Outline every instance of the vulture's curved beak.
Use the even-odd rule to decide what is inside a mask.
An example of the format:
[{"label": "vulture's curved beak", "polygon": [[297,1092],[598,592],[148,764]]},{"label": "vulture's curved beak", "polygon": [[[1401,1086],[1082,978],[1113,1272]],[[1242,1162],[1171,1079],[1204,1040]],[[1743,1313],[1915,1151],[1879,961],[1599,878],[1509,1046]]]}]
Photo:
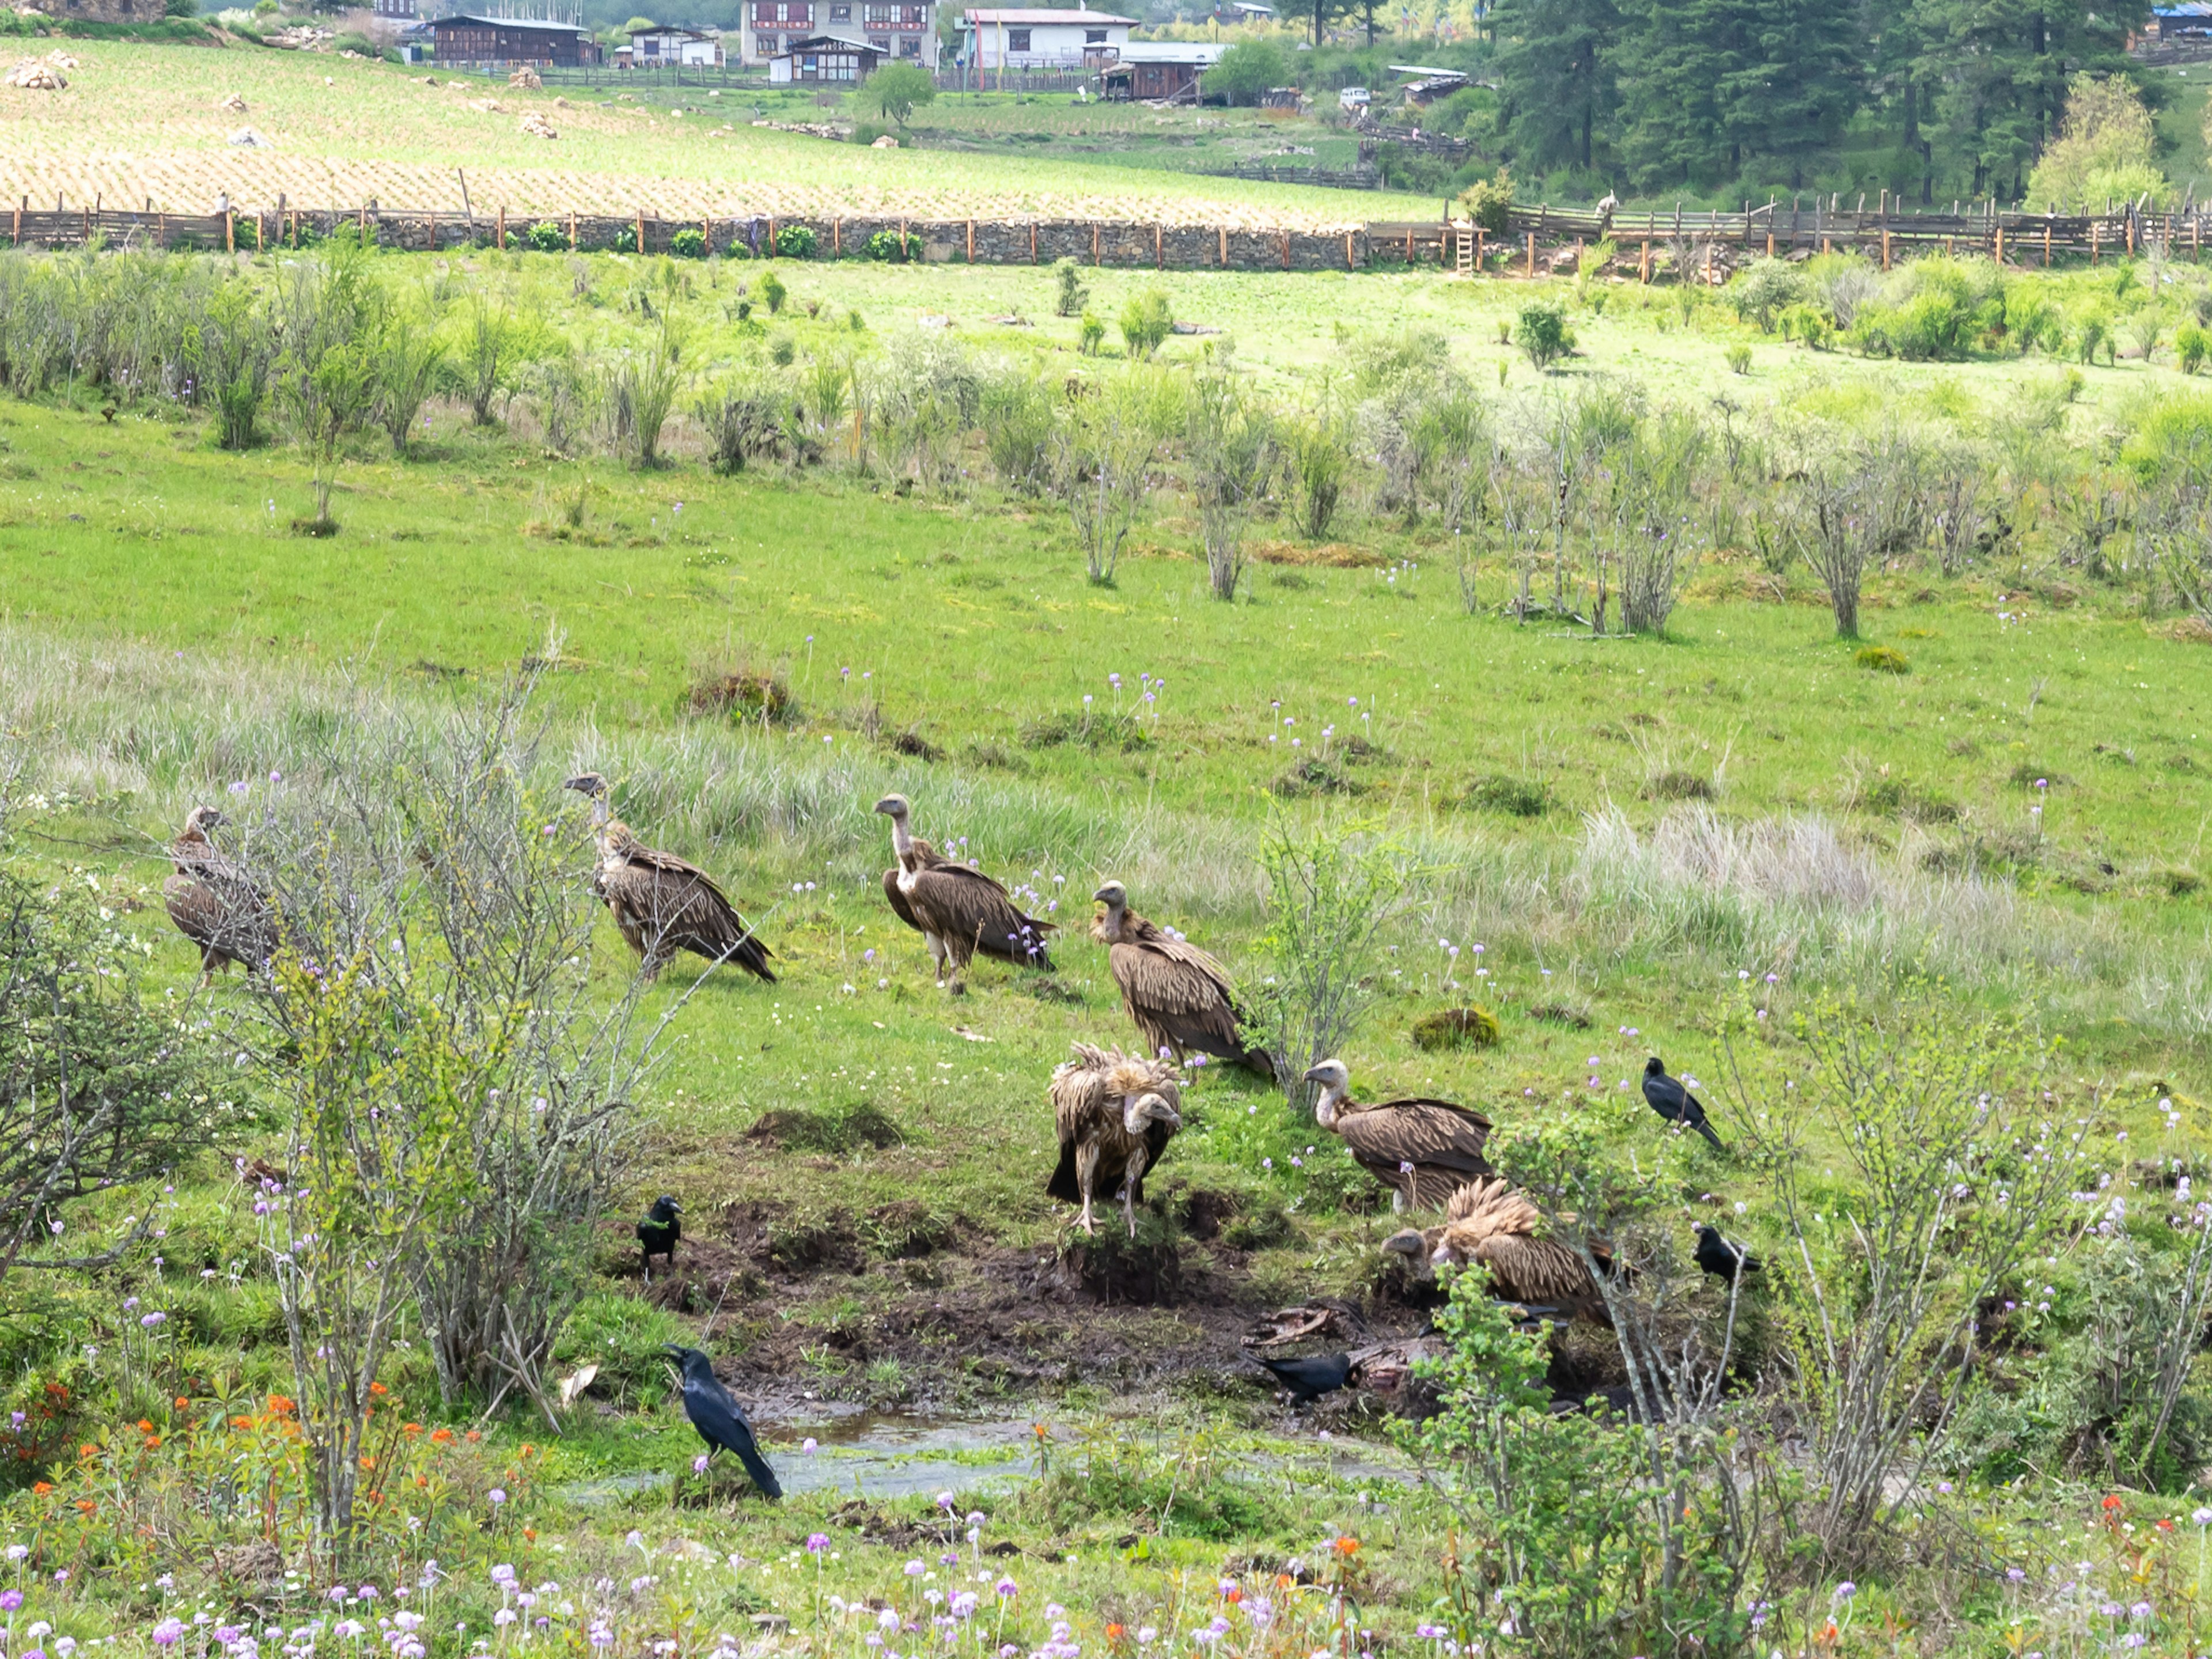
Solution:
[{"label": "vulture's curved beak", "polygon": [[605,789],[605,779],[597,773],[586,773],[571,778],[564,783],[563,789],[575,791],[594,798]]},{"label": "vulture's curved beak", "polygon": [[908,804],[903,798],[894,794],[883,797],[877,801],[872,810],[874,813],[896,817],[908,811]]},{"label": "vulture's curved beak", "polygon": [[1382,1248],[1387,1251],[1418,1257],[1423,1254],[1425,1242],[1419,1231],[1408,1229],[1394,1235],[1384,1241]]},{"label": "vulture's curved beak", "polygon": [[1310,1083],[1326,1081],[1325,1068],[1321,1066],[1316,1066],[1305,1072],[1303,1075],[1302,1081]]}]

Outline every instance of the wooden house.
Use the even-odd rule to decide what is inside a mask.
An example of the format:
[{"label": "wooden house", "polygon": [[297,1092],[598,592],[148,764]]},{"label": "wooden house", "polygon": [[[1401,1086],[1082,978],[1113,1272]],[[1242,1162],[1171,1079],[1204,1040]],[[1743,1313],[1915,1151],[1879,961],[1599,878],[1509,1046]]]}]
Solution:
[{"label": "wooden house", "polygon": [[770,84],[824,84],[849,87],[866,79],[888,57],[866,40],[825,33],[790,39],[783,51],[769,59]]},{"label": "wooden house", "polygon": [[1196,101],[1203,74],[1218,64],[1228,47],[1220,42],[1135,42],[1122,46],[1100,76],[1103,96],[1114,100]]},{"label": "wooden house", "polygon": [[457,14],[432,20],[429,25],[435,41],[434,58],[439,64],[487,64],[555,67],[592,66],[602,63],[600,47],[587,28],[577,24]]}]

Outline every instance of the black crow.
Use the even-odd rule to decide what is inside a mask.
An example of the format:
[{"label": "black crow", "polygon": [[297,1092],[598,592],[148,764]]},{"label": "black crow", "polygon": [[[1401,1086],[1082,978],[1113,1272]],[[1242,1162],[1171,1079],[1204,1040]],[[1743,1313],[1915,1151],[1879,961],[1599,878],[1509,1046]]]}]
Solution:
[{"label": "black crow", "polygon": [[1253,1355],[1257,1363],[1269,1370],[1288,1390],[1294,1403],[1305,1404],[1346,1386],[1351,1369],[1351,1358],[1346,1352],[1319,1357],[1277,1360]]},{"label": "black crow", "polygon": [[679,1219],[681,1207],[672,1196],[665,1194],[657,1199],[646,1218],[638,1222],[635,1231],[643,1252],[642,1276],[649,1281],[650,1262],[655,1255],[664,1256],[672,1270],[675,1249],[683,1234]]},{"label": "black crow", "polygon": [[1676,1079],[1667,1074],[1662,1060],[1655,1056],[1647,1060],[1642,1087],[1645,1100],[1662,1118],[1672,1122],[1680,1122],[1700,1133],[1716,1150],[1725,1152],[1726,1148],[1710,1127],[1703,1104]]},{"label": "black crow", "polygon": [[712,1450],[727,1449],[738,1457],[763,1495],[779,1501],[783,1491],[771,1467],[759,1453],[748,1420],[739,1405],[714,1376],[708,1357],[701,1350],[668,1345],[668,1352],[677,1358],[682,1370],[682,1394],[684,1413]]},{"label": "black crow", "polygon": [[1708,1275],[1733,1281],[1740,1273],[1756,1273],[1763,1270],[1761,1260],[1744,1248],[1726,1239],[1718,1229],[1709,1224],[1699,1224],[1696,1230],[1699,1240],[1693,1255],[1698,1266]]}]

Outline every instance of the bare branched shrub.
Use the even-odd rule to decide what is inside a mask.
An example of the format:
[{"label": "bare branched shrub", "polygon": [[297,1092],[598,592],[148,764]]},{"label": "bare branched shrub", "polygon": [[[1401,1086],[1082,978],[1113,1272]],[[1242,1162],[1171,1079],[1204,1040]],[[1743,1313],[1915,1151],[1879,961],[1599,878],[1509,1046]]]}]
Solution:
[{"label": "bare branched shrub", "polygon": [[[1705,436],[1697,422],[1679,411],[1666,410],[1639,420],[1633,439],[1615,453],[1607,496],[1609,525],[1618,551],[1623,627],[1630,633],[1662,633],[1675,602],[1681,567],[1692,532],[1690,510]],[[1602,605],[1594,608],[1594,621],[1602,632]]]},{"label": "bare branched shrub", "polygon": [[1085,553],[1089,580],[1100,585],[1112,583],[1119,555],[1146,502],[1150,487],[1149,473],[1168,422],[1169,407],[1153,386],[1133,370],[1080,398],[1057,431],[1054,487],[1066,507]]},{"label": "bare branched shrub", "polygon": [[1052,392],[1038,376],[1010,368],[984,381],[979,403],[978,419],[993,469],[1004,486],[1024,495],[1042,494],[1050,482],[1057,416]]},{"label": "bare branched shrub", "polygon": [[770,388],[755,381],[733,380],[717,385],[694,404],[694,415],[706,435],[708,460],[714,471],[730,476],[742,471],[749,461],[775,456],[781,447],[783,431],[781,401]]},{"label": "bare branched shrub", "polygon": [[[1830,1571],[1846,1571],[1867,1559],[1892,1521],[1921,1501],[1921,1482],[1976,1382],[1979,1310],[2067,1228],[2072,1194],[2088,1182],[2081,1127],[2037,1100],[2049,1047],[2018,1024],[1966,1011],[1940,985],[1917,983],[1884,1011],[1826,997],[1796,1023],[1806,1058],[1785,1068],[1757,1060],[1756,1046],[1729,1042],[1728,1090],[1741,1155],[1765,1179],[1785,1239],[1775,1274],[1774,1313],[1815,1484],[1805,1522]],[[1818,1131],[1825,1151],[1813,1156],[1808,1137]]]},{"label": "bare branched shrub", "polygon": [[660,447],[665,428],[690,378],[681,362],[681,340],[665,323],[644,345],[622,351],[608,367],[599,406],[609,444],[641,469],[660,465]]},{"label": "bare branched shrub", "polygon": [[1191,492],[1198,509],[1211,588],[1217,599],[1233,600],[1243,567],[1243,539],[1251,519],[1273,494],[1280,470],[1282,445],[1277,421],[1225,366],[1216,366],[1192,378],[1184,435]]}]

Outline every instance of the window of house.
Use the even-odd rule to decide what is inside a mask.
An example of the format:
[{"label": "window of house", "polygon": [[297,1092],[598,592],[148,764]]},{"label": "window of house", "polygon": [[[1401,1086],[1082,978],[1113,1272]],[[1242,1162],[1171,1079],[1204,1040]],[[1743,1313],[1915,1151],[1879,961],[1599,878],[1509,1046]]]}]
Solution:
[{"label": "window of house", "polygon": [[1031,49],[1031,30],[1025,28],[1013,28],[1006,31],[1006,50],[1011,52],[1029,52]]},{"label": "window of house", "polygon": [[641,41],[643,55],[650,57],[657,57],[659,53],[659,41],[649,38]]},{"label": "window of house", "polygon": [[892,9],[887,4],[868,4],[864,9],[864,20],[867,26],[873,27],[886,26],[890,22],[892,14]]},{"label": "window of house", "polygon": [[920,58],[921,41],[918,36],[906,36],[899,41],[899,56],[905,58]]},{"label": "window of house", "polygon": [[871,36],[869,45],[880,53],[889,55],[890,49],[889,38],[882,36]]},{"label": "window of house", "polygon": [[1085,46],[1102,46],[1107,43],[1107,33],[1103,27],[1085,30]]},{"label": "window of house", "polygon": [[831,4],[829,9],[829,17],[831,23],[843,23],[849,24],[852,21],[853,7],[848,3]]}]

